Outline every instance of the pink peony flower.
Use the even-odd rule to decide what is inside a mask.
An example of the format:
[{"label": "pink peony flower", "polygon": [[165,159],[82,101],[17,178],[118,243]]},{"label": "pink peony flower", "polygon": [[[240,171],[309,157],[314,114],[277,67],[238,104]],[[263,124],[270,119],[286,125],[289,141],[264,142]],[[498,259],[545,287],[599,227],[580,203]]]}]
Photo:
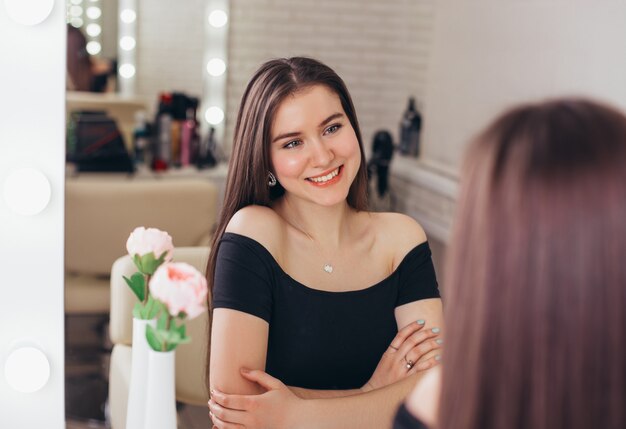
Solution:
[{"label": "pink peony flower", "polygon": [[197,269],[186,263],[167,263],[160,266],[156,271],[150,281],[150,289],[152,296],[167,305],[170,315],[175,317],[181,312],[186,313],[188,320],[196,317],[205,311],[206,298],[208,293],[208,288],[206,278]]},{"label": "pink peony flower", "polygon": [[153,251],[155,259],[158,259],[164,252],[168,252],[165,258],[165,262],[170,261],[172,258],[173,245],[172,238],[168,233],[155,228],[137,227],[130,235],[126,244],[127,250],[130,256],[133,257],[137,255],[143,256]]}]

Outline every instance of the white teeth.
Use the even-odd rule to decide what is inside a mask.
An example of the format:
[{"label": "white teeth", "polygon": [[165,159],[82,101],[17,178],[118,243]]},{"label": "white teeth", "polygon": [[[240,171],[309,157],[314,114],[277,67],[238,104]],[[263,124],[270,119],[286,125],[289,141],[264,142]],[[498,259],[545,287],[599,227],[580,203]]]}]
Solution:
[{"label": "white teeth", "polygon": [[339,172],[339,168],[338,168],[333,171],[327,175],[319,177],[312,178],[308,179],[310,180],[317,183],[323,183],[328,181],[337,176]]}]

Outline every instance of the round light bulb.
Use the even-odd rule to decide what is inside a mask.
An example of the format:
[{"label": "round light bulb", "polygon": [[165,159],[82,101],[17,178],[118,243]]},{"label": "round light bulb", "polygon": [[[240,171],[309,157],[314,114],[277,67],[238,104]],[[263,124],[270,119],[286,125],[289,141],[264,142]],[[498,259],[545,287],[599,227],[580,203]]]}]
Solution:
[{"label": "round light bulb", "polygon": [[228,17],[226,13],[222,10],[217,9],[211,12],[208,19],[210,24],[211,25],[216,28],[220,28],[224,26],[228,21]]},{"label": "round light bulb", "polygon": [[102,30],[100,25],[95,23],[91,23],[87,25],[86,30],[87,34],[92,37],[96,37],[96,36],[100,35],[101,31]]},{"label": "round light bulb", "polygon": [[82,19],[77,17],[73,17],[72,19],[71,17],[70,23],[73,27],[78,28],[82,27],[82,26],[84,23]]},{"label": "round light bulb", "polygon": [[129,51],[135,48],[136,44],[136,40],[132,37],[128,36],[125,36],[121,38],[119,43],[121,48],[126,51]]},{"label": "round light bulb", "polygon": [[224,114],[223,110],[218,107],[212,106],[207,109],[205,113],[205,118],[207,122],[213,125],[216,125],[222,122],[224,118]]},{"label": "round light bulb", "polygon": [[75,5],[70,7],[69,12],[70,16],[75,17],[80,17],[83,13],[83,8],[80,6]]},{"label": "round light bulb", "polygon": [[121,64],[119,68],[119,74],[124,78],[130,78],[134,76],[136,71],[134,66],[131,64]]},{"label": "round light bulb", "polygon": [[37,348],[28,346],[18,348],[12,351],[5,362],[4,371],[5,378],[8,384],[14,389],[19,392],[26,393],[32,393],[37,391],[44,387],[48,381],[50,376],[50,364],[45,354]]},{"label": "round light bulb", "polygon": [[136,19],[136,13],[134,10],[130,9],[125,9],[120,12],[120,18],[123,23],[129,24],[135,21]]},{"label": "round light bulb", "polygon": [[23,25],[27,25],[31,26],[36,25],[44,21],[50,14],[54,6],[54,0],[4,0],[4,5],[9,16],[16,22]]},{"label": "round light bulb", "polygon": [[226,66],[226,65],[223,60],[222,60],[218,58],[212,58],[207,64],[207,72],[212,76],[216,77],[221,75],[225,72]]},{"label": "round light bulb", "polygon": [[8,206],[15,212],[19,214],[28,216],[35,215],[43,211],[50,201],[51,193],[51,187],[49,182],[45,175],[38,170],[31,168],[23,168],[12,171],[7,177],[4,183],[4,198]]},{"label": "round light bulb", "polygon": [[87,8],[86,13],[86,14],[89,18],[93,20],[97,19],[101,16],[102,12],[100,8],[95,6],[94,6]]},{"label": "round light bulb", "polygon": [[92,55],[96,55],[100,53],[102,48],[100,43],[96,41],[91,41],[86,44],[86,49],[88,53]]}]

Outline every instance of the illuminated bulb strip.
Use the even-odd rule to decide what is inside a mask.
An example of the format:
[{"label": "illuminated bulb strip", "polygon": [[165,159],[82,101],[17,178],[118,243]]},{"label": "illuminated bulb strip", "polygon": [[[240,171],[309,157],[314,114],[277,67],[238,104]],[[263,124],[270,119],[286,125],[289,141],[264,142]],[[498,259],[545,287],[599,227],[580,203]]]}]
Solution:
[{"label": "illuminated bulb strip", "polygon": [[100,0],[95,0],[91,2],[83,4],[84,13],[81,18],[83,19],[86,25],[85,30],[88,40],[88,45],[87,50],[92,55],[98,55],[102,49],[102,10],[100,4]]},{"label": "illuminated bulb strip", "polygon": [[137,32],[137,0],[119,0],[118,8],[119,12],[118,27],[118,60],[119,64],[118,73],[118,82],[121,94],[128,96],[134,95],[135,91],[136,77],[136,54]]},{"label": "illuminated bulb strip", "polygon": [[228,51],[228,30],[229,0],[206,0],[205,7],[205,43],[204,62],[205,66],[203,96],[201,109],[204,113],[203,129],[206,133],[208,127],[215,128],[215,137],[218,143],[223,143],[225,126],[227,69]]}]

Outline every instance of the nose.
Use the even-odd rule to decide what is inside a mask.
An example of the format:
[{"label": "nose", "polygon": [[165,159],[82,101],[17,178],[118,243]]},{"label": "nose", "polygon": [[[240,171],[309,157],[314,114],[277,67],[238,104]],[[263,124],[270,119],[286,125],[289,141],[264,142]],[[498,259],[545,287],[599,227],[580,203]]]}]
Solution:
[{"label": "nose", "polygon": [[335,156],[330,144],[319,139],[315,140],[311,146],[312,148],[311,158],[314,167],[324,167],[329,165]]}]

